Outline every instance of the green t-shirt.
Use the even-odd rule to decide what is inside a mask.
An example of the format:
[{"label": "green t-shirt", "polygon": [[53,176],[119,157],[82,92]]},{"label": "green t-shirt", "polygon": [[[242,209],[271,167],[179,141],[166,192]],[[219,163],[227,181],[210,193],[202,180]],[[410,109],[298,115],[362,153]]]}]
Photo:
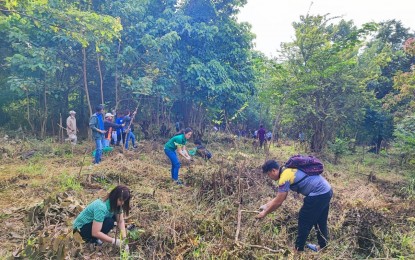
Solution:
[{"label": "green t-shirt", "polygon": [[91,203],[78,215],[73,224],[73,229],[77,229],[78,230],[81,228],[86,224],[90,223],[94,221],[99,222],[103,222],[106,217],[113,217],[114,213],[110,212],[110,203],[108,198],[105,202],[100,199],[97,199]]},{"label": "green t-shirt", "polygon": [[184,134],[180,134],[173,137],[165,144],[164,149],[171,150],[171,151],[175,151],[177,148],[185,145],[187,141]]}]

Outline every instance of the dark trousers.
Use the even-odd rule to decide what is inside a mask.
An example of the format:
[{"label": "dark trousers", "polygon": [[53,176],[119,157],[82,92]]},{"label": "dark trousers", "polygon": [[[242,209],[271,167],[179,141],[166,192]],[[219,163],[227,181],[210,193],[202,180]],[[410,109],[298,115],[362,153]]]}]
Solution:
[{"label": "dark trousers", "polygon": [[[80,234],[85,242],[96,242],[96,238],[92,236],[92,226],[93,222],[86,224],[80,229]],[[107,235],[114,226],[114,221],[116,221],[115,216],[114,214],[114,217],[110,218],[109,217],[105,218],[101,229],[101,232]]]},{"label": "dark trousers", "polygon": [[120,144],[122,140],[122,144],[125,144],[126,135],[127,134],[123,132],[121,133],[122,132],[117,132],[117,140],[116,145],[120,145]]},{"label": "dark trousers", "polygon": [[324,194],[316,196],[308,196],[304,198],[304,203],[299,213],[298,228],[298,234],[295,246],[298,251],[303,251],[306,241],[311,230],[314,225],[317,235],[318,243],[321,249],[322,248],[326,247],[328,239],[328,233],[327,222],[329,210],[329,205],[333,194],[332,189],[330,191]]}]

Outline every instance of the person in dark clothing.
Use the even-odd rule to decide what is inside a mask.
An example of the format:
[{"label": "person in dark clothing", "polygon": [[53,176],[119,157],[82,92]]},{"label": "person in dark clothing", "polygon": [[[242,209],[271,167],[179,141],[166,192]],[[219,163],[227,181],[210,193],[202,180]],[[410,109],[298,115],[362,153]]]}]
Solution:
[{"label": "person in dark clothing", "polygon": [[212,156],[212,155],[209,150],[207,150],[205,146],[202,144],[201,140],[197,140],[193,143],[198,146],[196,146],[196,153],[203,158],[207,160],[211,158]]},{"label": "person in dark clothing", "polygon": [[114,116],[110,113],[106,113],[105,115],[104,126],[105,132],[106,130],[104,142],[104,147],[109,147],[112,135],[113,130],[121,129],[123,128],[125,124],[117,124],[113,122],[113,118]]},{"label": "person in dark clothing", "polygon": [[263,145],[265,140],[265,136],[266,132],[262,124],[261,123],[260,128],[257,132],[257,139],[258,139],[260,143],[260,147],[261,149]]},{"label": "person in dark clothing", "polygon": [[94,157],[94,164],[98,164],[101,162],[101,158],[103,149],[104,141],[104,134],[107,132],[104,130],[104,126],[103,113],[104,109],[102,105],[98,105],[95,110],[96,112],[90,118],[89,125],[92,131],[92,134],[95,141],[96,147],[96,149]]},{"label": "person in dark clothing", "polygon": [[[123,128],[117,128],[117,138],[116,145],[119,146],[121,142],[123,145],[125,142],[125,134],[123,130]],[[124,121],[124,115],[123,113],[119,111],[118,113],[117,111],[115,123],[120,125],[124,124],[123,119]]]},{"label": "person in dark clothing", "polygon": [[126,109],[125,114],[123,121],[125,125],[124,130],[125,135],[126,139],[125,144],[125,149],[128,149],[129,141],[131,139],[133,147],[133,148],[137,148],[137,146],[135,143],[136,138],[134,134],[134,125],[132,122],[132,121],[135,116],[136,112],[135,111],[132,115],[130,111],[131,110],[127,110]]},{"label": "person in dark clothing", "polygon": [[273,180],[278,181],[278,192],[275,198],[260,207],[261,212],[255,217],[259,219],[263,218],[268,214],[274,211],[280,207],[287,197],[288,191],[292,190],[305,196],[303,205],[299,213],[298,226],[298,233],[295,245],[296,251],[304,251],[304,247],[309,234],[314,225],[316,231],[319,246],[312,244],[307,244],[307,247],[314,251],[318,251],[327,246],[328,234],[327,222],[329,210],[329,206],[333,193],[331,186],[323,176],[319,175],[310,176],[298,169],[290,168],[281,168],[275,160],[268,160],[262,167],[263,173]]}]

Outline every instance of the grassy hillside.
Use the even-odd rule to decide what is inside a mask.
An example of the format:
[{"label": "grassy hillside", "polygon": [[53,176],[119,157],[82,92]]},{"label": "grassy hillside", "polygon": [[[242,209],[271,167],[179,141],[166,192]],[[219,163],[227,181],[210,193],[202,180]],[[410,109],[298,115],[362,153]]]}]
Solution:
[{"label": "grassy hillside", "polygon": [[[337,165],[330,164],[332,157],[320,155],[326,165],[324,175],[333,186],[334,191],[329,218],[331,241],[328,248],[318,254],[309,251],[295,255],[292,249],[296,234],[298,212],[302,204],[302,197],[291,192],[282,207],[262,220],[255,220],[256,210],[275,195],[275,184],[262,176],[260,167],[268,155],[254,150],[250,140],[245,139],[237,140],[230,136],[218,135],[207,144],[214,157],[207,162],[197,156],[191,164],[183,161],[180,176],[186,184],[183,188],[175,185],[170,181],[170,164],[163,151],[163,140],[151,142],[141,141],[138,150],[121,152],[118,147],[111,155],[105,156],[100,166],[92,166],[90,153],[93,143],[83,143],[73,148],[68,144],[58,144],[51,141],[4,139],[0,147],[2,154],[0,170],[0,241],[3,245],[0,251],[0,258],[15,256],[23,258],[41,259],[68,256],[83,259],[112,259],[129,255],[109,245],[95,248],[90,245],[81,243],[79,237],[72,235],[71,222],[84,206],[119,183],[128,185],[133,192],[133,208],[127,222],[135,227],[130,233],[130,258],[135,259],[265,259],[288,258],[311,259],[358,258],[396,258],[413,259],[415,255],[415,210],[413,206],[415,194],[415,182],[409,178],[411,171],[398,166],[398,162],[388,157],[360,152],[342,158]],[[297,146],[288,141],[278,147],[271,146],[268,157],[283,162],[291,155],[301,152]],[[316,237],[312,231],[309,241],[316,242]]]}]

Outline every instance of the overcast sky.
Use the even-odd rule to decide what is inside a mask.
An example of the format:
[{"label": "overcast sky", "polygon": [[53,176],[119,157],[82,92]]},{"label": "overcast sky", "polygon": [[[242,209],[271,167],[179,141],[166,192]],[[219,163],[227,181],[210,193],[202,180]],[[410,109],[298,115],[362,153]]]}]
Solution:
[{"label": "overcast sky", "polygon": [[[288,42],[292,40],[294,36],[294,31],[291,24],[295,21],[299,21],[299,15],[306,15],[309,9],[311,14],[325,14],[330,13],[331,16],[342,16],[346,20],[353,20],[355,24],[359,26],[364,23],[373,21],[378,22],[392,19],[401,20],[404,26],[415,30],[415,1],[411,0],[312,0],[288,0],[284,1],[274,0],[248,0],[247,5],[243,8],[238,16],[238,20],[249,22],[252,26],[252,32],[256,34],[255,48],[270,57],[276,55],[281,42]],[[311,1],[313,3],[310,9]]]}]

